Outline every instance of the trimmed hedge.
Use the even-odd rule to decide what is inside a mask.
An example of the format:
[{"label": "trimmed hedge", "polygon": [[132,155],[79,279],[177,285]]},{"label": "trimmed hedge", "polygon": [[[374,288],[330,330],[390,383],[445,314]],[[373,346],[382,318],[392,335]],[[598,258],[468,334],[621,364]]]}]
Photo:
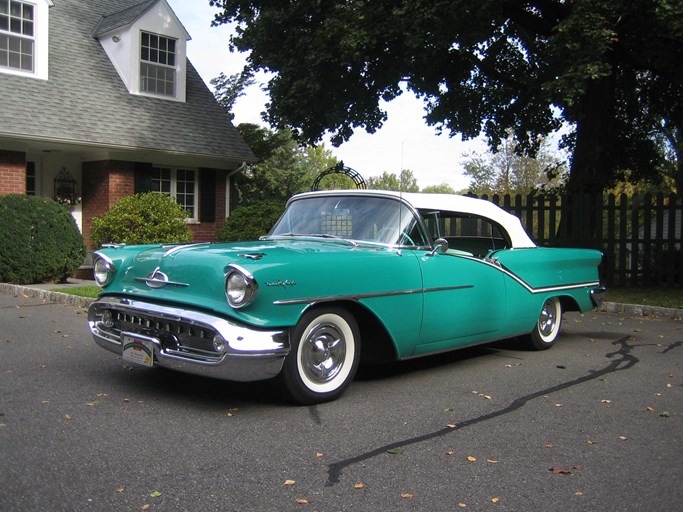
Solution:
[{"label": "trimmed hedge", "polygon": [[163,243],[183,243],[192,241],[193,235],[186,222],[189,214],[173,198],[164,194],[149,192],[121,198],[114,204],[110,210],[100,217],[93,218],[90,236],[93,243],[99,247],[107,243],[140,244]]},{"label": "trimmed hedge", "polygon": [[264,201],[252,205],[239,207],[234,210],[226,220],[222,227],[218,230],[216,235],[219,240],[226,241],[242,241],[257,240],[259,237],[267,234],[284,211],[284,203],[277,201]]},{"label": "trimmed hedge", "polygon": [[74,274],[84,260],[86,252],[82,235],[74,219],[66,208],[51,199],[17,194],[0,195],[0,281],[18,284],[26,284],[57,281],[62,282]]}]

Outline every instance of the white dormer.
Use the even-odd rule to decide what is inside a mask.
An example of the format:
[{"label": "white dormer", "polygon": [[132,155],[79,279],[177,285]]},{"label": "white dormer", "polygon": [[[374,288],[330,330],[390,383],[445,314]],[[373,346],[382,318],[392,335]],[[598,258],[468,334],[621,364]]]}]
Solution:
[{"label": "white dormer", "polygon": [[48,80],[48,35],[49,8],[54,4],[49,0],[0,0],[0,72],[10,74]]},{"label": "white dormer", "polygon": [[102,18],[93,32],[94,37],[98,39],[130,93],[184,102],[186,94],[186,43],[191,38],[165,0],[148,0],[128,9]]}]

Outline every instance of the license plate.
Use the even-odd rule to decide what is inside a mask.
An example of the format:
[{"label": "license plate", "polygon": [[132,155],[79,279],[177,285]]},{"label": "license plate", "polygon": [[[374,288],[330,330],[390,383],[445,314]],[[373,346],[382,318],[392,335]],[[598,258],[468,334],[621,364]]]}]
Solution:
[{"label": "license plate", "polygon": [[131,336],[125,335],[123,337],[123,349],[122,358],[127,361],[149,367],[153,366],[154,343]]}]

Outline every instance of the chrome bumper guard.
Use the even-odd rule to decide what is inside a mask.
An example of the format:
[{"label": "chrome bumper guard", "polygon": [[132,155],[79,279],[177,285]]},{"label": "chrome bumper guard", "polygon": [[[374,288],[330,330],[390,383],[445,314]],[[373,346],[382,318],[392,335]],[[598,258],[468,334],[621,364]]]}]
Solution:
[{"label": "chrome bumper guard", "polygon": [[123,336],[137,337],[153,344],[155,365],[188,373],[235,381],[256,381],[274,377],[281,371],[285,356],[289,353],[289,341],[285,330],[258,330],[223,318],[193,310],[166,306],[124,298],[106,297],[91,304],[88,311],[88,324],[95,341],[99,346],[119,355],[123,353]]}]

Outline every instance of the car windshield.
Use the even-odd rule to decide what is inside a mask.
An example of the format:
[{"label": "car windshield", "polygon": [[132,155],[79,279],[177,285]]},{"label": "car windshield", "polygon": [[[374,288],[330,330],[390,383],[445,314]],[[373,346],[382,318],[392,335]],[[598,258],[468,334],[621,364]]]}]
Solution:
[{"label": "car windshield", "polygon": [[394,198],[358,196],[348,196],[330,196],[308,197],[293,201],[270,232],[269,236],[300,236],[338,238],[352,241],[407,246],[427,246],[419,228],[417,220],[410,209]]}]

